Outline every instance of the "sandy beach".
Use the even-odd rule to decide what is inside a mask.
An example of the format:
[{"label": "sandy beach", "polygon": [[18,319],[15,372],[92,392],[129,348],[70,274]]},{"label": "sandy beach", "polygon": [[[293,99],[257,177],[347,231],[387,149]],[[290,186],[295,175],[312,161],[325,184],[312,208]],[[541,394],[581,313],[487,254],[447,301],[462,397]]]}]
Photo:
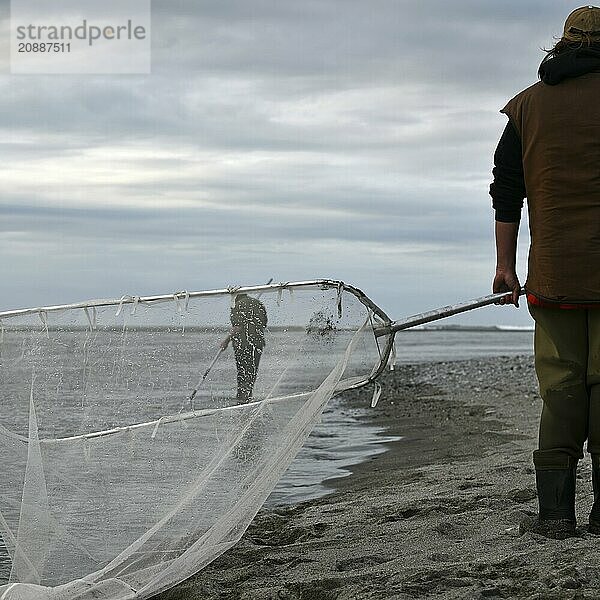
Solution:
[{"label": "sandy beach", "polygon": [[[190,599],[225,600],[338,600],[395,598],[474,599],[483,598],[566,599],[600,598],[600,538],[586,533],[587,515],[592,502],[589,458],[579,464],[577,509],[580,537],[557,542],[532,534],[518,536],[518,523],[523,516],[537,509],[531,454],[536,442],[538,416],[541,408],[531,356],[401,366],[382,377],[383,394],[377,407],[364,418],[386,427],[389,434],[403,436],[402,440],[389,445],[389,451],[353,468],[352,476],[327,482],[335,492],[326,497],[271,511],[262,510],[239,543],[195,577],[158,597],[162,600]],[[347,394],[344,401],[352,405],[369,405],[371,388]]]}]

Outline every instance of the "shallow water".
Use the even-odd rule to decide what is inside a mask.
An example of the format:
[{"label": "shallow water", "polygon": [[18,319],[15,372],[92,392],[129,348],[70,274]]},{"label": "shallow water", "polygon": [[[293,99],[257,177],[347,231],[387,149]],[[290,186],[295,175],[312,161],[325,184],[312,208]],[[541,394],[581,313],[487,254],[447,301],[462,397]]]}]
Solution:
[{"label": "shallow water", "polygon": [[331,488],[323,486],[323,482],[328,479],[350,475],[351,471],[347,467],[363,462],[366,458],[385,452],[385,444],[402,439],[395,436],[386,436],[384,428],[367,425],[362,417],[370,408],[352,409],[344,406],[340,398],[333,398],[323,414],[322,422],[317,424],[302,448],[265,503],[266,506],[295,503],[309,499],[319,497],[332,492]]},{"label": "shallow water", "polygon": [[472,358],[483,358],[493,356],[531,355],[533,351],[533,331],[442,331],[409,330],[396,334],[397,363],[429,362],[455,360],[464,360]]}]

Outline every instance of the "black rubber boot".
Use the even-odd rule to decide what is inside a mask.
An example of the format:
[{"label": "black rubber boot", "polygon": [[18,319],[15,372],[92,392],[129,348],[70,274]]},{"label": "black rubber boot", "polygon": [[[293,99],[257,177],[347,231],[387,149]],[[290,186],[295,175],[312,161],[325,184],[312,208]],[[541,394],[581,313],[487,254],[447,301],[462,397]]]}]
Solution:
[{"label": "black rubber boot", "polygon": [[576,474],[576,466],[566,469],[552,469],[536,470],[536,483],[539,505],[539,514],[534,517],[528,517],[521,522],[519,529],[520,534],[528,532],[536,533],[554,539],[563,539],[576,535],[575,502]]},{"label": "black rubber boot", "polygon": [[589,532],[600,536],[600,455],[592,455],[592,482],[594,498],[594,502],[589,517]]}]

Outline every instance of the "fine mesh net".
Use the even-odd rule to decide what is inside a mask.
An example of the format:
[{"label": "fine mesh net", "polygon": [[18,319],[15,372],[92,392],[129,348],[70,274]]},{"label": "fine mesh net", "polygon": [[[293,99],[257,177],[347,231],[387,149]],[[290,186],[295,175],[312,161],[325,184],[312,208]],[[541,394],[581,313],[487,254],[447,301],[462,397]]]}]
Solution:
[{"label": "fine mesh net", "polygon": [[1,313],[0,386],[3,407],[0,428],[1,473],[0,530],[8,553],[0,599],[112,599],[147,598],[191,576],[234,544],[240,537],[298,451],[333,393],[368,382],[389,356],[390,338],[374,336],[373,327],[388,318],[358,291],[337,282],[275,285],[262,290],[179,294],[154,300],[126,298],[120,303]]}]

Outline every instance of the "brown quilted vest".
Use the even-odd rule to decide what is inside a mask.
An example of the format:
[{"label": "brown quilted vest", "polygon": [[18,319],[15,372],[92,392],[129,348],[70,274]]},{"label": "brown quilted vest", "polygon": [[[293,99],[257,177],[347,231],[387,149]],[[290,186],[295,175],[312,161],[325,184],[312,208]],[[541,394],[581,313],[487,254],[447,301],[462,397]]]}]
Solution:
[{"label": "brown quilted vest", "polygon": [[501,112],[507,115],[516,128],[522,141],[524,173],[527,193],[531,242],[526,286],[527,290],[543,299],[568,303],[583,303],[600,302],[600,74],[596,72],[568,79],[555,86],[538,83],[525,90],[512,99]]}]

